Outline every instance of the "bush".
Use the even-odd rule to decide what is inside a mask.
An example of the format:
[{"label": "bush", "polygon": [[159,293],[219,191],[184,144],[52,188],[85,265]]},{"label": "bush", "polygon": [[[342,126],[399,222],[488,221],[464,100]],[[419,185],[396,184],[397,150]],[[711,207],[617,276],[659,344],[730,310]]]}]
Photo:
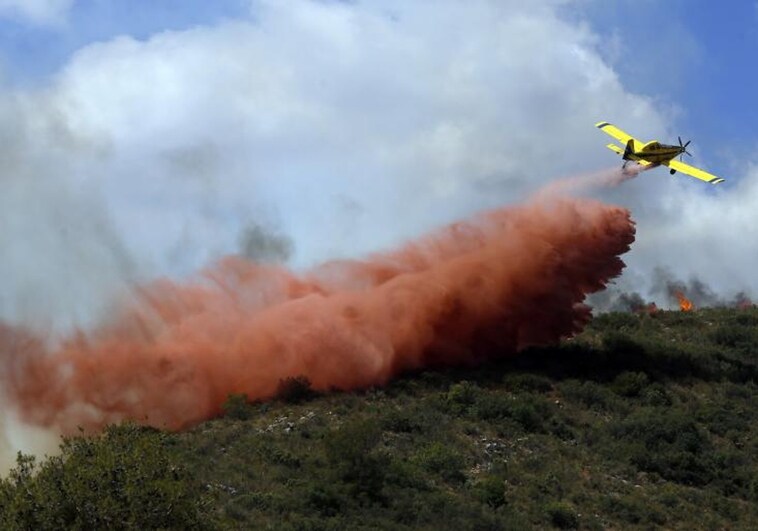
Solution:
[{"label": "bush", "polygon": [[649,382],[648,376],[644,373],[640,372],[623,372],[616,377],[612,385],[612,389],[618,394],[625,397],[638,397]]},{"label": "bush", "polygon": [[616,409],[619,399],[607,388],[591,381],[568,380],[560,385],[559,389],[564,398],[571,402],[578,403],[590,409],[607,411]]},{"label": "bush", "polygon": [[0,484],[0,516],[4,529],[57,529],[66,528],[89,529],[203,529],[215,527],[210,514],[210,501],[203,492],[201,486],[171,453],[167,435],[155,430],[125,424],[106,428],[103,436],[66,438],[61,446],[62,454],[36,465],[34,457],[19,455],[16,468]]},{"label": "bush", "polygon": [[521,425],[524,430],[531,432],[544,432],[545,423],[553,416],[545,400],[538,396],[528,395],[518,395],[514,396],[500,392],[486,392],[477,397],[476,403],[468,411],[478,420],[501,420],[510,419]]},{"label": "bush", "polygon": [[624,360],[628,359],[635,360],[644,359],[646,356],[645,347],[627,335],[619,332],[608,332],[603,337],[603,346],[605,350]]},{"label": "bush", "polygon": [[277,388],[276,395],[277,398],[287,403],[299,403],[313,398],[316,394],[311,387],[311,383],[307,377],[303,376],[290,377],[280,380]]},{"label": "bush", "polygon": [[331,463],[340,465],[345,463],[360,464],[372,451],[381,439],[381,428],[375,423],[368,420],[357,420],[348,423],[327,435],[325,442],[326,455]]},{"label": "bush", "polygon": [[639,412],[622,422],[612,425],[611,429],[615,437],[627,441],[627,456],[630,462],[643,471],[656,473],[666,479],[689,485],[704,485],[713,479],[715,471],[712,448],[707,438],[698,428],[693,421],[681,414],[663,413],[656,410]]},{"label": "bush", "polygon": [[375,449],[381,438],[381,430],[376,423],[364,420],[350,422],[327,436],[325,440],[326,455],[338,479],[349,484],[353,493],[359,497],[374,501],[381,500],[383,496],[383,488],[389,462],[389,456]]},{"label": "bush", "polygon": [[661,525],[666,524],[666,517],[650,500],[633,494],[620,496],[616,494],[607,496],[603,499],[602,508],[604,513],[614,516],[624,522],[631,524],[638,524],[647,523]]},{"label": "bush", "polygon": [[729,348],[736,349],[747,352],[758,342],[758,337],[753,327],[737,325],[721,325],[711,333],[711,340],[718,345]]},{"label": "bush", "polygon": [[741,326],[754,327],[758,326],[758,316],[752,313],[741,313],[735,318],[735,322]]},{"label": "bush", "polygon": [[498,476],[488,476],[477,482],[474,488],[478,498],[487,505],[493,508],[497,508],[506,504],[504,483],[504,479]]},{"label": "bush", "polygon": [[330,517],[337,516],[340,512],[341,508],[345,505],[345,501],[343,497],[333,485],[327,485],[319,484],[312,487],[307,496],[308,504],[316,510],[320,515]]},{"label": "bush", "polygon": [[571,505],[564,502],[553,502],[546,505],[545,511],[551,524],[555,527],[562,529],[575,529],[579,527],[579,518]]},{"label": "bush", "polygon": [[222,405],[222,410],[226,418],[237,420],[249,420],[252,416],[253,410],[247,398],[247,394],[230,394],[227,399]]},{"label": "bush", "polygon": [[497,420],[511,418],[514,406],[514,398],[512,395],[500,392],[487,392],[477,397],[476,403],[469,408],[469,411],[474,418],[481,420]]},{"label": "bush", "polygon": [[465,464],[463,457],[450,447],[439,443],[434,443],[422,450],[416,455],[414,461],[418,463],[422,468],[439,475],[445,480],[453,482],[461,482],[466,479],[463,471]]},{"label": "bush", "polygon": [[512,373],[504,375],[503,383],[506,388],[511,391],[524,391],[545,393],[551,391],[553,386],[550,380],[543,376],[527,373]]},{"label": "bush", "polygon": [[593,320],[592,325],[595,328],[601,328],[607,330],[635,330],[640,328],[641,319],[638,315],[626,312],[611,312],[599,315]]},{"label": "bush", "polygon": [[668,406],[672,405],[673,401],[669,393],[663,385],[659,383],[653,383],[645,388],[642,392],[641,397],[644,404],[651,406]]},{"label": "bush", "polygon": [[406,410],[393,410],[386,413],[381,419],[381,424],[383,429],[391,432],[400,433],[419,433],[423,431],[423,427],[418,417],[418,413],[415,414]]},{"label": "bush", "polygon": [[545,422],[550,419],[551,414],[544,400],[540,400],[536,398],[529,397],[514,402],[511,412],[511,417],[520,424],[526,431],[533,432],[543,432]]},{"label": "bush", "polygon": [[460,412],[464,410],[469,406],[475,403],[482,391],[478,386],[467,381],[463,381],[450,386],[445,399],[453,411]]}]

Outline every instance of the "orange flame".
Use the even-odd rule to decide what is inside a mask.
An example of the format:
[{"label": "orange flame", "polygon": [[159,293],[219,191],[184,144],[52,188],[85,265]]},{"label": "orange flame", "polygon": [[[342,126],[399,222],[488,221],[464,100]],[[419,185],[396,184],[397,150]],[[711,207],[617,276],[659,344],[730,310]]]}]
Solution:
[{"label": "orange flame", "polygon": [[693,303],[680,291],[677,291],[673,294],[677,297],[679,305],[681,311],[686,312],[693,311],[694,307]]}]

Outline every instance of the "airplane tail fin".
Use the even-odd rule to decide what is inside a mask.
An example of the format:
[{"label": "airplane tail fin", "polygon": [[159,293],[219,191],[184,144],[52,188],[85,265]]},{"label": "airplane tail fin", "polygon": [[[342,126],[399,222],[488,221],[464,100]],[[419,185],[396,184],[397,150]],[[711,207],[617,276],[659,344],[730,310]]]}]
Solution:
[{"label": "airplane tail fin", "polygon": [[630,138],[627,143],[622,157],[623,157],[624,160],[631,160],[631,159],[630,155],[635,152],[634,145],[634,140]]}]

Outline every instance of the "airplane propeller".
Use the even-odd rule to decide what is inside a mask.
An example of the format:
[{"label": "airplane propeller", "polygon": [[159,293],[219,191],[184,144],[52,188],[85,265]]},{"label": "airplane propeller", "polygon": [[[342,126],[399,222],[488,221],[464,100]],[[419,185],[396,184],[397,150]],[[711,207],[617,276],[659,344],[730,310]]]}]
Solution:
[{"label": "airplane propeller", "polygon": [[692,157],[692,154],[690,153],[686,150],[687,146],[691,143],[691,140],[689,140],[685,143],[683,145],[681,137],[679,135],[678,139],[680,147],[683,151],[680,155],[680,161],[683,161],[683,157],[685,153],[686,154]]}]

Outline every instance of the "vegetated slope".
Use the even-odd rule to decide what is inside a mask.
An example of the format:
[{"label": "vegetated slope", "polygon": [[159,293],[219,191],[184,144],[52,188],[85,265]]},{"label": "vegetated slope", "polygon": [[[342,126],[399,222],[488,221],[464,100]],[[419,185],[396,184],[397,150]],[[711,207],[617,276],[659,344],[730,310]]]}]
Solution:
[{"label": "vegetated slope", "polygon": [[[231,397],[226,406],[226,416],[206,423],[187,433],[169,434],[127,426],[111,430],[101,439],[71,442],[62,460],[44,463],[46,474],[20,477],[17,469],[0,491],[0,518],[6,522],[28,523],[30,503],[36,516],[56,511],[44,505],[45,490],[86,480],[97,483],[90,506],[79,490],[79,502],[68,505],[59,526],[85,510],[100,516],[113,508],[104,498],[135,507],[123,527],[138,526],[141,505],[150,502],[151,523],[165,527],[197,527],[303,529],[484,529],[547,527],[591,529],[622,528],[750,528],[758,519],[758,310],[711,309],[694,312],[659,312],[652,315],[606,314],[595,319],[583,334],[554,348],[534,349],[488,365],[411,374],[382,389],[313,396],[302,379],[283,382],[280,401],[249,405],[240,397]],[[123,436],[152,441],[150,458],[161,467],[128,468],[113,447],[129,457]],[[161,488],[155,477],[147,478],[154,494],[147,499],[133,493],[149,469],[153,475],[165,473],[175,505],[160,505]],[[75,461],[77,447],[86,447],[98,459]],[[90,470],[63,469],[70,461]]]}]

